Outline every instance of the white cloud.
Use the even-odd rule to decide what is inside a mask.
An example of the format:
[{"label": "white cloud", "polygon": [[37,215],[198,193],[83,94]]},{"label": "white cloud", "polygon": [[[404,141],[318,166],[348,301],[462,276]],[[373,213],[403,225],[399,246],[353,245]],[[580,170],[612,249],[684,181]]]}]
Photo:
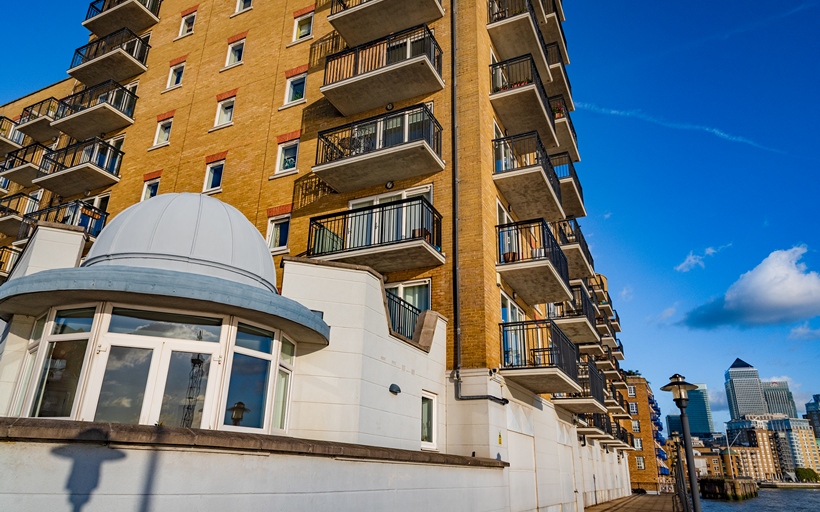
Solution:
[{"label": "white cloud", "polygon": [[631,301],[634,296],[634,291],[632,287],[630,286],[626,286],[621,290],[620,295],[621,299],[625,300],[626,301]]},{"label": "white cloud", "polygon": [[676,307],[672,306],[672,307],[667,308],[659,315],[659,319],[663,320],[671,318],[677,312]]},{"label": "white cloud", "polygon": [[729,243],[715,248],[710,246],[703,251],[703,255],[694,254],[694,251],[690,251],[687,257],[682,263],[675,267],[675,270],[679,272],[688,272],[697,266],[705,269],[705,264],[704,257],[708,256],[712,256],[733,245]]},{"label": "white cloud", "polygon": [[807,271],[805,264],[799,262],[807,250],[806,246],[800,245],[787,250],[774,251],[752,270],[744,274],[728,289],[723,297],[711,301],[689,312],[683,322],[690,327],[711,329],[724,325],[747,327],[765,325],[786,324],[809,319],[820,316],[820,275],[814,271]]},{"label": "white cloud", "polygon": [[806,322],[799,326],[793,328],[790,332],[789,337],[790,339],[805,340],[813,340],[820,339],[820,329],[811,329],[808,322]]},{"label": "white cloud", "polygon": [[612,215],[612,213],[610,212],[606,212],[603,216],[604,219],[609,219]]}]

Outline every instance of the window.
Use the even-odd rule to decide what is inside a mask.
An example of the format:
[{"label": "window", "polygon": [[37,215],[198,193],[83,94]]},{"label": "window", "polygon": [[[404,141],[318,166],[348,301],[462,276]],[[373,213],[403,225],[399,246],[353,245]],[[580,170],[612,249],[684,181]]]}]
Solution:
[{"label": "window", "polygon": [[192,34],[194,31],[194,26],[196,18],[196,12],[183,17],[181,23],[179,37],[183,37]]},{"label": "window", "polygon": [[291,78],[287,80],[285,104],[296,102],[304,99],[305,95],[306,78],[307,74],[303,74]]},{"label": "window", "polygon": [[110,194],[106,194],[97,196],[81,200],[84,202],[100,210],[100,211],[107,212],[107,207],[109,203],[110,199]]},{"label": "window", "polygon": [[421,280],[398,283],[393,283],[385,285],[386,292],[394,295],[402,299],[418,309],[422,311],[429,310],[431,305],[430,279]]},{"label": "window", "polygon": [[296,170],[297,165],[299,142],[298,140],[279,145],[279,155],[278,160],[277,173]]},{"label": "window", "polygon": [[158,189],[160,181],[160,177],[155,179],[149,180],[144,183],[144,187],[141,202],[151,198],[156,196],[158,193]]},{"label": "window", "polygon": [[635,432],[641,432],[640,425],[640,420],[632,420],[632,431]]},{"label": "window", "polygon": [[172,118],[161,122],[157,123],[157,130],[155,135],[154,146],[167,145],[169,142],[173,120]]},{"label": "window", "polygon": [[241,40],[241,41],[230,44],[228,48],[228,52],[226,62],[226,67],[239,64],[243,61],[244,50],[245,40]]},{"label": "window", "polygon": [[224,169],[224,161],[212,163],[207,165],[205,183],[203,192],[213,192],[221,189],[222,181],[222,177]]},{"label": "window", "polygon": [[637,456],[636,459],[636,466],[638,470],[644,470],[645,468],[645,460],[643,456]]},{"label": "window", "polygon": [[288,242],[290,215],[285,216],[280,216],[269,219],[268,232],[267,236],[268,244],[272,252],[284,252],[287,248]]},{"label": "window", "polygon": [[[21,371],[20,378],[17,383],[11,410],[10,408],[11,416],[21,416],[24,404],[26,391],[29,386],[37,358],[37,354],[44,332],[47,316],[44,315],[35,320]],[[6,335],[8,331],[8,324],[6,328]]]},{"label": "window", "polygon": [[296,41],[310,37],[312,34],[314,12],[295,19],[294,24],[294,31],[293,40]]},{"label": "window", "polygon": [[232,123],[235,102],[235,98],[232,98],[225,100],[218,103],[214,127],[224,126]]},{"label": "window", "polygon": [[290,390],[290,383],[292,376],[295,359],[296,349],[296,345],[287,338],[283,336],[280,350],[279,365],[276,382],[276,388],[274,398],[273,423],[272,428],[276,430],[286,430],[287,426],[289,396]]},{"label": "window", "polygon": [[636,414],[638,414],[638,404],[634,402],[630,402],[629,405],[629,413],[633,415]]},{"label": "window", "polygon": [[252,0],[238,0],[237,3],[236,9],[236,13],[239,13],[247,10],[252,8]]},{"label": "window", "polygon": [[640,438],[634,438],[633,444],[635,449],[642,452],[643,448],[642,439]]},{"label": "window", "polygon": [[631,397],[635,397],[636,395],[636,391],[635,386],[628,386],[628,396]]},{"label": "window", "polygon": [[436,449],[436,395],[422,390],[421,403],[421,449]]},{"label": "window", "polygon": [[168,80],[166,88],[170,88],[181,85],[185,67],[185,63],[180,64],[170,68]]}]

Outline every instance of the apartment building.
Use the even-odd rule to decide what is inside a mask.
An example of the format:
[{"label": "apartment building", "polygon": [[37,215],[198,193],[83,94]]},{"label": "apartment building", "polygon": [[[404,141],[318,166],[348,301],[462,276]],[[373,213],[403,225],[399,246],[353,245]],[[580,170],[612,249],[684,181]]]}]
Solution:
[{"label": "apartment building", "polygon": [[[510,479],[512,509],[595,503],[621,497],[631,489],[625,460],[635,445],[622,362],[621,323],[610,296],[608,279],[597,268],[578,221],[588,213],[576,164],[581,160],[575,127],[564,9],[560,0],[490,0],[486,2],[423,0],[204,0],[95,0],[81,22],[91,33],[70,58],[69,78],[0,107],[0,177],[5,193],[0,228],[0,275],[7,278],[37,232],[67,225],[86,236],[80,257],[86,257],[107,224],[131,207],[165,194],[202,194],[234,207],[263,236],[275,268],[298,267],[291,258],[332,265],[368,267],[383,279],[391,336],[417,346],[431,311],[445,319],[443,388],[428,398],[447,411],[445,432],[434,446],[441,453],[510,461]],[[4,414],[30,416],[30,404],[12,405],[30,383],[24,373],[5,384]],[[292,417],[278,428],[264,427],[260,432],[346,440],[302,425]],[[660,470],[654,437],[646,443],[656,477]],[[386,437],[364,437],[369,443],[393,445]],[[281,292],[286,271],[270,279]],[[559,490],[552,487],[557,474],[569,475]],[[292,373],[300,380],[299,352]],[[424,435],[415,448],[431,448]],[[658,412],[644,426],[654,430]],[[212,222],[229,222],[216,213]]]},{"label": "apartment building", "polygon": [[[671,480],[666,449],[667,442],[662,433],[663,428],[660,416],[660,409],[650,385],[645,378],[637,375],[629,375],[627,379],[627,402],[629,410],[632,416],[630,420],[622,422],[631,430],[634,437],[635,452],[629,461],[632,489],[644,489],[649,493],[671,492]],[[707,465],[704,459],[701,463],[705,471]]]}]

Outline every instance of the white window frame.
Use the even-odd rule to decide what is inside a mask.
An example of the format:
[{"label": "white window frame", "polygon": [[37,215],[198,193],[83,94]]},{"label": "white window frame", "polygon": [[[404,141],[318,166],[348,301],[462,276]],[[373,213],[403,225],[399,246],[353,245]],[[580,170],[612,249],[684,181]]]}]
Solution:
[{"label": "white window frame", "polygon": [[[244,38],[228,45],[228,49],[225,64],[225,68],[236,66],[243,64],[245,55],[245,45],[246,39]],[[234,48],[241,45],[242,47],[242,58],[234,63],[230,62],[231,57]]]},{"label": "white window frame", "polygon": [[646,470],[645,459],[643,456],[636,456],[636,468],[639,470]]},{"label": "white window frame", "polygon": [[[235,112],[236,105],[235,96],[233,96],[217,103],[217,107],[214,122],[213,128],[220,128],[229,126],[233,125],[233,120]],[[223,109],[227,104],[231,104],[231,109],[230,120],[226,122],[219,123],[220,114],[222,113]]]},{"label": "white window frame", "polygon": [[429,195],[429,202],[433,204],[433,184],[428,184],[419,186],[368,196],[355,199],[349,200],[348,205],[348,209],[353,209],[354,204],[366,201],[373,201],[374,206],[388,203],[381,203],[381,199],[400,195],[402,200],[413,197]]},{"label": "white window frame", "polygon": [[[179,32],[177,39],[191,35],[194,33],[197,14],[197,11],[194,12],[182,17]],[[190,32],[185,32],[186,20],[191,19],[189,18],[193,18],[193,22],[191,24],[191,28]]]},{"label": "white window frame", "polygon": [[632,432],[635,433],[640,433],[641,429],[640,420],[632,420]]},{"label": "white window frame", "polygon": [[[298,173],[298,168],[299,160],[298,155],[300,140],[298,139],[279,144],[277,156],[277,166],[274,174],[276,175],[293,174]],[[282,168],[284,161],[284,151],[294,146],[296,146],[297,151],[296,154],[296,161],[294,167],[290,169],[284,169]]]},{"label": "white window frame", "polygon": [[[433,412],[432,419],[432,442],[421,441],[421,450],[437,450],[437,430],[438,412],[437,410],[438,406],[437,395],[422,389],[420,398],[426,398],[432,400],[432,408]],[[420,422],[420,428],[421,426],[421,420]]]},{"label": "white window frame", "polygon": [[[226,160],[223,159],[218,161],[212,162],[206,165],[206,173],[202,193],[209,194],[218,192],[222,190],[222,184],[224,180],[224,175]],[[214,187],[208,188],[209,176],[212,168],[218,165],[222,165],[222,174],[220,178],[220,182],[218,186]]]},{"label": "white window frame", "polygon": [[156,178],[145,181],[144,184],[143,189],[141,197],[140,202],[150,199],[145,197],[149,186],[155,183],[157,184],[157,191],[156,195],[151,197],[159,195],[158,189],[161,178]]},{"label": "white window frame", "polygon": [[[152,148],[160,147],[170,145],[170,140],[171,132],[173,124],[173,117],[158,122],[155,134],[155,136]],[[164,126],[168,125],[167,134],[167,139],[161,142],[159,139]]]},{"label": "white window frame", "polygon": [[632,385],[628,385],[627,387],[628,393],[628,397],[636,397],[636,387]]},{"label": "white window frame", "polygon": [[641,451],[643,451],[643,441],[641,437],[634,437],[633,442],[633,446],[636,450]]},{"label": "white window frame", "polygon": [[[168,78],[166,86],[166,90],[181,87],[183,83],[186,61],[181,63],[173,66],[170,65]],[[171,83],[174,76],[176,70],[182,70],[182,75],[180,76],[180,80],[178,84]]]},{"label": "white window frame", "polygon": [[[295,42],[305,40],[311,38],[313,35],[315,19],[314,18],[314,11],[304,15],[296,18],[294,20],[293,36],[292,41]],[[308,34],[302,37],[299,37],[299,23],[306,19],[310,19],[310,30]]]},{"label": "white window frame", "polygon": [[[284,104],[285,106],[299,103],[306,102],[307,92],[307,73],[301,73],[303,74],[296,75],[287,79],[286,83]],[[294,100],[290,100],[293,82],[298,80],[304,80],[304,89],[302,98]]]},{"label": "white window frame", "polygon": [[[9,411],[11,417],[24,417],[28,415],[30,411],[30,406],[28,411],[25,410],[27,392],[31,385],[32,380],[35,376],[35,371],[37,363],[39,348],[46,335],[46,329],[48,322],[48,313],[47,313],[36,318],[32,327],[23,362],[20,367],[15,383],[15,386]],[[42,319],[42,330],[39,336],[35,336],[35,332],[38,324]]]},{"label": "white window frame", "polygon": [[638,414],[638,404],[635,402],[629,402],[628,405],[630,414]]},{"label": "white window frame", "polygon": [[[110,198],[110,192],[104,193],[93,197],[86,198],[80,200],[88,204],[89,204],[95,208],[100,209],[100,204],[103,198]],[[107,208],[104,210],[102,210],[107,212]]]},{"label": "white window frame", "polygon": [[249,7],[243,8],[242,7],[243,0],[237,0],[236,5],[235,13],[233,14],[239,14],[250,10],[253,9],[253,0],[251,0],[251,3]]},{"label": "white window frame", "polygon": [[[285,253],[289,252],[288,244],[290,240],[290,233],[291,227],[290,223],[291,219],[291,214],[285,214],[283,215],[274,216],[268,218],[268,223],[266,241],[272,255]],[[273,233],[273,229],[274,225],[283,223],[286,219],[288,223],[288,242],[283,246],[274,248],[270,246]]]},{"label": "white window frame", "polygon": [[384,285],[386,291],[395,289],[397,291],[396,295],[403,300],[403,294],[404,288],[418,286],[426,285],[428,290],[427,297],[427,301],[432,310],[432,278],[424,278],[422,279],[418,279],[398,282],[388,283]]},{"label": "white window frame", "polygon": [[[287,433],[289,426],[289,422],[292,405],[291,401],[292,397],[293,383],[295,376],[295,366],[298,353],[298,344],[290,337],[279,331],[276,346],[276,352],[277,364],[272,371],[276,372],[275,377],[278,377],[278,371],[285,371],[288,375],[288,384],[287,395],[284,397],[285,401],[285,406],[284,429],[280,429],[272,425],[276,405],[275,402],[275,384],[271,393],[269,405],[271,424],[268,430],[274,433]],[[292,364],[285,361],[281,356],[285,339],[294,346],[294,353],[293,357],[294,361]],[[275,382],[276,378],[270,379]]]}]

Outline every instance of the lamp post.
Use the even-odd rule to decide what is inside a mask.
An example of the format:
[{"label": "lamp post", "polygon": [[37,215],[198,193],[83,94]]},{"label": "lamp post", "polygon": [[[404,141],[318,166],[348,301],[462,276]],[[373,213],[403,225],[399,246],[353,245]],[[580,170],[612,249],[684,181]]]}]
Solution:
[{"label": "lamp post", "polygon": [[681,423],[689,481],[692,495],[693,505],[694,512],[702,512],[692,446],[692,442],[686,410],[688,403],[688,391],[697,389],[697,386],[687,382],[683,376],[679,374],[675,374],[670,378],[670,382],[666,385],[660,388],[663,391],[671,391],[673,395],[673,399],[676,405],[680,409],[681,415]]}]

